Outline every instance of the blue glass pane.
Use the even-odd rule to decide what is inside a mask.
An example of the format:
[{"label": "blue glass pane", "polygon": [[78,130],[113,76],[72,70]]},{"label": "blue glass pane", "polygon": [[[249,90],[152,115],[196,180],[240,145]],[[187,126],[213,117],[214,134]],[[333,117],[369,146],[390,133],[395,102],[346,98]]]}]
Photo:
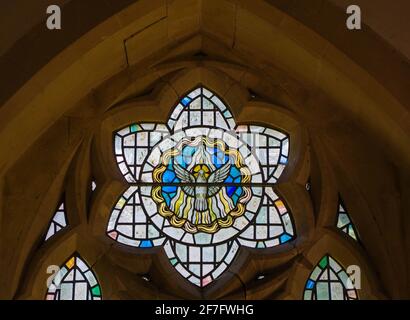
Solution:
[{"label": "blue glass pane", "polygon": [[237,188],[238,187],[232,186],[230,186],[226,188],[227,193],[229,197],[233,197],[232,196],[235,192]]},{"label": "blue glass pane", "polygon": [[138,126],[136,125],[131,125],[130,127],[130,131],[133,132],[137,132]]},{"label": "blue glass pane", "polygon": [[308,289],[312,289],[314,286],[315,282],[309,279],[306,285],[307,290]]},{"label": "blue glass pane", "polygon": [[142,248],[148,248],[153,246],[153,244],[151,240],[143,240],[145,241],[141,241],[140,246]]},{"label": "blue glass pane", "polygon": [[287,234],[283,234],[280,238],[280,242],[283,243],[284,243],[290,240],[291,238],[292,237]]},{"label": "blue glass pane", "polygon": [[173,182],[176,177],[175,173],[173,171],[167,170],[164,173],[162,181],[166,183],[170,182]]},{"label": "blue glass pane", "polygon": [[175,186],[166,186],[162,187],[163,194],[164,192],[167,193],[175,193],[177,189],[177,187]]},{"label": "blue glass pane", "polygon": [[242,188],[243,187],[238,187],[235,193],[239,198],[241,196],[243,191]]},{"label": "blue glass pane", "polygon": [[286,157],[282,156],[281,156],[280,160],[280,164],[287,164],[288,160]]},{"label": "blue glass pane", "polygon": [[240,177],[241,173],[240,175],[240,172],[237,167],[233,166],[232,166],[230,171],[230,175],[234,178]]},{"label": "blue glass pane", "polygon": [[182,99],[181,102],[184,106],[190,105],[189,104],[192,100],[188,97],[186,97]]},{"label": "blue glass pane", "polygon": [[169,206],[171,202],[171,197],[166,193],[162,193],[162,195],[164,199],[165,200],[167,205]]}]

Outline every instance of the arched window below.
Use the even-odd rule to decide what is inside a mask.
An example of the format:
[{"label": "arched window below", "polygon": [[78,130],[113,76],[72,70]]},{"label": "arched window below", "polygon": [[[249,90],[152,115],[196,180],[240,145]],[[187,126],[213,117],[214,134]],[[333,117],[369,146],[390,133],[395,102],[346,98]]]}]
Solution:
[{"label": "arched window below", "polygon": [[102,300],[102,295],[101,288],[94,273],[86,263],[78,254],[76,254],[69,258],[55,275],[47,290],[46,300]]},{"label": "arched window below", "polygon": [[343,267],[333,258],[329,255],[325,255],[319,262],[310,275],[305,285],[304,300],[357,300],[358,298],[357,292],[352,282]]}]

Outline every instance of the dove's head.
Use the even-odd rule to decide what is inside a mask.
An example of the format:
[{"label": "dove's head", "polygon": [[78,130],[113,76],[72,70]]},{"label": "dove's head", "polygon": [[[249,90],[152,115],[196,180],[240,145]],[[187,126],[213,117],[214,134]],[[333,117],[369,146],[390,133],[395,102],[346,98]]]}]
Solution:
[{"label": "dove's head", "polygon": [[206,179],[208,178],[210,174],[210,170],[207,165],[203,164],[197,164],[193,169],[193,174],[196,178],[200,177]]}]

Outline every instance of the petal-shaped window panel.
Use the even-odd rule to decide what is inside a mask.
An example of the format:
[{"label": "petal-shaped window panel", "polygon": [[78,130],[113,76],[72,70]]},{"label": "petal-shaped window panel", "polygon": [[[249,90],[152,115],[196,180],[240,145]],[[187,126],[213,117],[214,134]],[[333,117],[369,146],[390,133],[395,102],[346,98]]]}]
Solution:
[{"label": "petal-shaped window panel", "polygon": [[245,246],[255,248],[264,248],[276,246],[294,239],[294,233],[292,219],[285,204],[273,190],[271,187],[265,187],[264,190],[263,202],[261,208],[258,212],[256,217],[245,231],[240,234],[238,241]]},{"label": "petal-shaped window panel", "polygon": [[289,137],[285,134],[275,129],[260,126],[246,125],[239,125],[236,130],[238,134],[248,145],[255,153],[258,159],[262,169],[265,182],[276,182],[279,178],[288,162],[289,156]]},{"label": "petal-shaped window panel", "polygon": [[211,92],[211,91],[201,87],[191,92],[180,100],[180,101],[171,114],[168,123],[169,128],[173,130],[174,132],[187,127],[208,127],[212,128],[216,127],[228,130],[235,128],[235,122],[231,112],[218,96]]},{"label": "petal-shaped window panel", "polygon": [[130,246],[146,248],[162,245],[165,239],[154,225],[148,220],[147,215],[140,199],[140,195],[138,191],[138,187],[133,186],[128,189],[120,198],[117,203],[114,210],[111,214],[107,229],[108,235],[113,239],[119,242]]},{"label": "petal-shaped window panel", "polygon": [[229,241],[218,245],[202,246],[188,245],[170,240],[165,245],[165,251],[171,263],[181,275],[197,286],[204,287],[220,276],[229,266],[237,254],[239,247],[238,243],[235,241]]},{"label": "petal-shaped window panel", "polygon": [[169,132],[166,126],[161,124],[145,123],[147,124],[134,124],[119,131],[115,134],[114,142],[116,162],[122,174],[127,181],[134,184],[139,178],[141,168],[146,158],[156,144],[165,136],[169,135]]}]

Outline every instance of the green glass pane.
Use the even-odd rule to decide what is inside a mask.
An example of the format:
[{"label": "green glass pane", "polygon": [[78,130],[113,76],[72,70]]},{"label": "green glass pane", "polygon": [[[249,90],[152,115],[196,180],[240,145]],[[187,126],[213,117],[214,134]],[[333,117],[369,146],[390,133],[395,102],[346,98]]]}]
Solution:
[{"label": "green glass pane", "polygon": [[90,290],[92,290],[92,294],[96,296],[100,296],[101,294],[100,285],[99,287],[98,285],[94,287]]},{"label": "green glass pane", "polygon": [[171,263],[174,267],[177,263],[179,261],[175,258],[171,259],[170,260]]},{"label": "green glass pane", "polygon": [[324,256],[319,263],[319,266],[323,269],[327,267],[328,263],[328,257],[326,256]]}]

